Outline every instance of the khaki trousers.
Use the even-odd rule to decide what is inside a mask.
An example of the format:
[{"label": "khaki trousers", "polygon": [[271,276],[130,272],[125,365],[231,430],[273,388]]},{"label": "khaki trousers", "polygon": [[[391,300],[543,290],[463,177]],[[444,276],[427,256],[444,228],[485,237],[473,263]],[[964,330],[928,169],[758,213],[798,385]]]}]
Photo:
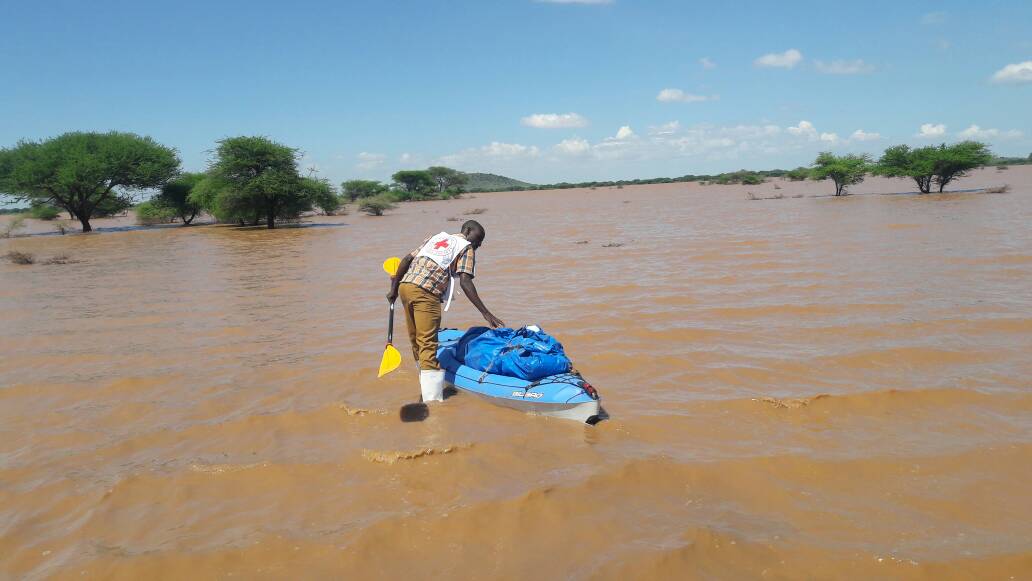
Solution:
[{"label": "khaki trousers", "polygon": [[442,309],[439,297],[428,291],[411,283],[402,283],[399,287],[399,295],[402,301],[414,357],[418,362],[420,370],[439,370],[440,366],[437,358],[438,340],[438,333],[442,319]]}]

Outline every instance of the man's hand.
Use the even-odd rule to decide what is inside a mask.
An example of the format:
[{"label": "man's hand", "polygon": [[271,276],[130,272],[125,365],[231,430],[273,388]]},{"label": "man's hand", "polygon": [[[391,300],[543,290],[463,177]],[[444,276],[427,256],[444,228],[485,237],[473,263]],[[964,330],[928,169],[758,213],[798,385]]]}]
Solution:
[{"label": "man's hand", "polygon": [[399,286],[402,279],[407,272],[414,257],[410,254],[402,258],[400,262],[396,273],[390,280],[390,289],[386,296],[389,303],[393,304],[397,299],[399,292]]},{"label": "man's hand", "polygon": [[464,293],[470,301],[481,313],[489,325],[493,328],[504,327],[505,323],[500,319],[496,317],[485,307],[478,294],[472,276],[467,273],[460,274],[460,284]]}]

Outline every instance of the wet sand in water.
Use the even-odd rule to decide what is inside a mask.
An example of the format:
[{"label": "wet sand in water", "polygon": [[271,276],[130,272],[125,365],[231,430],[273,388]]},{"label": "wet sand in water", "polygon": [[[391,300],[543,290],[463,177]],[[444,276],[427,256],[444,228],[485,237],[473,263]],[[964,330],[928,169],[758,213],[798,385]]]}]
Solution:
[{"label": "wet sand in water", "polygon": [[[270,231],[205,227],[0,240],[0,255],[14,249],[45,258],[66,253],[77,264],[0,265],[0,573],[5,578],[431,578],[1030,578],[1032,572],[1032,235],[1032,166],[985,171],[957,184],[958,189],[1011,183],[1010,194],[876,195],[912,189],[906,181],[868,180],[850,198],[813,198],[830,185],[782,182],[753,187],[682,184],[616,189],[487,194],[459,201],[409,204],[382,219],[355,215],[319,219],[317,227]],[[402,369],[376,381],[385,328],[383,258],[405,252],[430,233],[456,227],[476,207],[489,233],[478,260],[478,285],[486,303],[511,325],[536,323],[558,336],[587,378],[598,387],[612,419],[595,427],[519,414],[462,394],[439,406],[421,423],[400,423],[397,409],[418,397],[418,382],[407,348]],[[450,327],[480,324],[474,309],[461,298],[445,319]],[[782,200],[748,201],[745,192],[786,195]]]}]

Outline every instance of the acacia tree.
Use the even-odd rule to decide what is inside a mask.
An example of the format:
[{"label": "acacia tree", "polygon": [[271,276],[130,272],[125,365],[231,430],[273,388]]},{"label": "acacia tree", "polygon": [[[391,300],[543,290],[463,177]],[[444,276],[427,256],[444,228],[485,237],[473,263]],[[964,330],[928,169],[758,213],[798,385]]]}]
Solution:
[{"label": "acacia tree", "polygon": [[0,150],[0,192],[17,200],[60,207],[81,222],[83,232],[93,231],[89,220],[101,211],[131,204],[136,193],[161,186],[177,173],[180,161],[174,149],[159,144],[150,138],[128,133],[69,132],[53,138],[39,141],[22,141],[13,147]]},{"label": "acacia tree", "polygon": [[837,156],[829,152],[820,152],[813,165],[812,177],[816,180],[832,179],[836,187],[835,196],[845,195],[848,186],[862,182],[869,167],[870,159],[868,155],[849,154],[842,156]]},{"label": "acacia tree", "polygon": [[191,194],[195,187],[209,176],[203,173],[184,172],[163,186],[160,193],[152,200],[154,207],[169,210],[181,219],[184,225],[190,225],[192,221],[202,210],[202,205],[191,199]]},{"label": "acacia tree", "polygon": [[468,182],[468,176],[464,173],[447,167],[439,166],[431,166],[427,171],[435,183],[438,194],[443,194],[450,191],[460,191]]},{"label": "acacia tree", "polygon": [[905,145],[899,145],[887,148],[875,167],[876,173],[890,177],[908,177],[914,180],[921,193],[930,193],[933,183],[939,186],[939,193],[949,183],[968,174],[970,170],[990,162],[992,156],[986,144],[973,141],[965,141],[950,145],[943,144],[912,149]]},{"label": "acacia tree", "polygon": [[338,196],[334,188],[326,178],[317,178],[313,176],[301,177],[300,186],[302,191],[306,197],[308,197],[312,204],[322,210],[325,215],[333,215],[341,206],[341,200]]},{"label": "acacia tree", "polygon": [[247,217],[253,217],[252,223],[257,223],[263,216],[269,229],[275,228],[275,219],[295,216],[312,208],[311,193],[306,190],[297,169],[297,150],[260,136],[248,137],[242,136],[224,139],[218,142],[215,160],[209,171],[215,181],[211,185],[214,195],[210,189],[203,194],[210,196],[213,210],[223,218],[231,218],[242,221]]},{"label": "acacia tree", "polygon": [[989,163],[992,159],[992,155],[986,144],[974,141],[964,141],[948,146],[942,145],[935,151],[935,182],[939,187],[939,192],[942,192],[945,185],[957,179],[967,176],[971,170]]},{"label": "acacia tree", "polygon": [[428,171],[424,170],[405,170],[394,173],[392,177],[401,195],[402,199],[419,199],[424,197],[434,189],[436,182]]},{"label": "acacia tree", "polygon": [[909,178],[913,179],[921,193],[929,193],[935,172],[934,153],[934,147],[925,147],[912,150],[908,145],[898,145],[887,148],[882,156],[874,167],[874,173],[888,177]]},{"label": "acacia tree", "polygon": [[373,197],[387,192],[389,187],[376,180],[350,180],[342,183],[342,191],[344,196],[353,202],[360,198]]}]

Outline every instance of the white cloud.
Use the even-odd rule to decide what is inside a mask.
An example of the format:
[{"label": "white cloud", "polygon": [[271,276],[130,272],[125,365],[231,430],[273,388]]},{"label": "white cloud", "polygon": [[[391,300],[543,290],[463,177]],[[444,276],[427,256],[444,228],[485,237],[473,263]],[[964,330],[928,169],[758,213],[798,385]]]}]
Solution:
[{"label": "white cloud", "polygon": [[803,58],[802,53],[796,49],[790,49],[782,53],[768,53],[754,60],[754,66],[760,67],[779,68],[794,68]]},{"label": "white cloud", "polygon": [[926,25],[936,25],[943,24],[946,20],[946,12],[937,11],[935,12],[930,12],[923,15],[921,19],[921,24]]},{"label": "white cloud", "polygon": [[555,128],[576,128],[588,126],[588,120],[582,116],[576,113],[556,114],[546,114],[540,113],[524,117],[520,120],[522,124],[529,127],[550,129]]},{"label": "white cloud", "polygon": [[658,126],[653,126],[649,128],[650,135],[667,135],[675,133],[680,130],[680,122],[675,120]]},{"label": "white cloud", "polygon": [[1023,135],[1022,131],[1014,130],[1003,131],[994,128],[984,129],[973,123],[971,126],[964,130],[957,133],[958,137],[965,139],[1020,139]]},{"label": "white cloud", "polygon": [[366,152],[360,152],[357,156],[358,160],[359,160],[355,167],[360,170],[367,171],[375,169],[383,165],[386,159],[386,155],[382,154]]},{"label": "white cloud", "polygon": [[635,136],[635,134],[630,126],[621,126],[618,130],[615,136],[615,140],[623,140],[631,138]]},{"label": "white cloud", "polygon": [[717,68],[717,64],[712,60],[708,57],[702,57],[698,61],[702,67],[706,70],[711,70]]},{"label": "white cloud", "polygon": [[688,103],[701,102],[715,100],[719,100],[719,95],[713,95],[709,96],[686,93],[682,89],[668,88],[660,91],[656,98],[659,102],[681,102]]},{"label": "white cloud", "polygon": [[919,133],[914,136],[921,138],[937,138],[943,136],[946,131],[946,126],[943,124],[936,124],[926,123],[921,125]]},{"label": "white cloud", "polygon": [[553,149],[560,154],[571,155],[582,155],[590,150],[591,146],[585,139],[573,138],[564,140],[554,146]]},{"label": "white cloud", "polygon": [[405,152],[406,153],[402,153],[399,157],[399,162],[403,164],[406,164],[412,161],[413,157],[412,154]]},{"label": "white cloud", "polygon": [[818,72],[826,74],[845,75],[867,74],[874,71],[874,66],[864,62],[861,58],[853,60],[837,60],[826,62],[818,60],[813,62]]},{"label": "white cloud", "polygon": [[521,159],[537,157],[541,151],[537,147],[519,144],[500,142],[495,141],[479,148],[470,148],[458,153],[441,157],[442,161],[458,164],[480,160],[491,159],[495,160],[502,159]]},{"label": "white cloud", "polygon": [[814,126],[811,122],[805,120],[801,120],[797,126],[791,126],[786,128],[786,130],[789,134],[806,137],[811,140],[815,140],[818,138],[818,134]]},{"label": "white cloud", "polygon": [[820,141],[831,143],[838,143],[840,137],[835,133],[821,133],[819,137]]},{"label": "white cloud", "polygon": [[484,154],[495,157],[512,157],[535,156],[540,152],[536,146],[527,146],[519,144],[513,144],[501,142],[492,142],[492,143],[480,149]]},{"label": "white cloud", "polygon": [[881,135],[876,132],[866,132],[862,129],[858,129],[848,138],[852,141],[875,141],[881,139]]},{"label": "white cloud", "polygon": [[992,80],[998,83],[1007,83],[1020,84],[1032,82],[1032,60],[1018,63],[1008,64],[994,74]]},{"label": "white cloud", "polygon": [[614,3],[614,0],[535,0],[536,2],[541,3],[564,4],[596,5],[605,5]]}]

